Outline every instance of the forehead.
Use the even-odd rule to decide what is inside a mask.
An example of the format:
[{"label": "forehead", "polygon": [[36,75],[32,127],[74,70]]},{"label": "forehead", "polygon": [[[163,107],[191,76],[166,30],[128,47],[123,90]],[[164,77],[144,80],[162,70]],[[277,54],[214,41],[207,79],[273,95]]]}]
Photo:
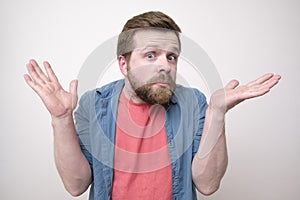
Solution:
[{"label": "forehead", "polygon": [[141,29],[143,30],[138,30],[135,34],[133,38],[134,42],[134,49],[135,49],[156,48],[172,52],[178,54],[180,50],[179,39],[174,31],[170,30],[150,29]]}]

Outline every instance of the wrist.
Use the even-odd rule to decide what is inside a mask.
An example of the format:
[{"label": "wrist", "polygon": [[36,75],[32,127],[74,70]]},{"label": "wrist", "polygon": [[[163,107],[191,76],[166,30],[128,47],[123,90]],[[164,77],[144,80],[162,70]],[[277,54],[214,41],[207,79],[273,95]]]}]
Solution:
[{"label": "wrist", "polygon": [[206,115],[209,116],[210,116],[214,119],[224,120],[225,118],[226,110],[224,109],[218,109],[210,105],[209,105],[206,111]]},{"label": "wrist", "polygon": [[73,114],[71,113],[69,113],[62,116],[59,116],[59,117],[51,115],[52,123],[51,121],[52,125],[52,126],[64,124],[65,125],[72,123],[74,123],[73,118]]}]

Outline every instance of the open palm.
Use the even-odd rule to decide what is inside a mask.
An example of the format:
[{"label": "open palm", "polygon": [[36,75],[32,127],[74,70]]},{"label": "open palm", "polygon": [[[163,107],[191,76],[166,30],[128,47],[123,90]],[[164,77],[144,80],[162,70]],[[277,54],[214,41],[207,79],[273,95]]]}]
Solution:
[{"label": "open palm", "polygon": [[239,86],[238,87],[239,83],[237,80],[232,80],[222,89],[218,90],[212,94],[210,105],[211,106],[216,110],[220,111],[224,113],[243,101],[252,98],[264,95],[265,94],[270,91],[270,89],[278,83],[280,79],[280,75],[275,75],[271,73],[268,73],[253,81],[252,81],[245,85]]},{"label": "open palm", "polygon": [[65,91],[60,84],[48,61],[43,63],[46,71],[46,74],[43,72],[35,60],[30,60],[26,66],[29,74],[24,75],[25,80],[30,87],[39,95],[52,117],[60,118],[72,113],[76,106],[78,98],[77,93],[77,80],[71,81],[70,85],[69,92]]}]

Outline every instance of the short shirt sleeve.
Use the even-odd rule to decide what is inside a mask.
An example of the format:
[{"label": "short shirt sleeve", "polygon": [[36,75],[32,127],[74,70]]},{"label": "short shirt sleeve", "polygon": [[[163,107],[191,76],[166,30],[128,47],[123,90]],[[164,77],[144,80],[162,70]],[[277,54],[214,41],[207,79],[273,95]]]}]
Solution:
[{"label": "short shirt sleeve", "polygon": [[91,147],[90,136],[90,103],[90,99],[92,96],[92,92],[90,91],[82,95],[80,99],[78,107],[74,114],[75,120],[75,126],[81,150],[87,159],[92,169],[93,166],[92,163]]},{"label": "short shirt sleeve", "polygon": [[205,115],[208,104],[207,104],[205,95],[198,90],[194,88],[194,92],[198,102],[195,106],[196,106],[194,109],[194,128],[195,134],[193,142],[193,157],[197,152],[199,147],[203,129],[205,119]]}]

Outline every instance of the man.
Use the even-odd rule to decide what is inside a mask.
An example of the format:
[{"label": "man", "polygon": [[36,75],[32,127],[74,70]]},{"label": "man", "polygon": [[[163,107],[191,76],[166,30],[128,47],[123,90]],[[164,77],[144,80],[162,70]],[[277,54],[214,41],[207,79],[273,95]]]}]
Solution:
[{"label": "man", "polygon": [[68,192],[74,196],[82,194],[91,184],[90,199],[131,199],[160,199],[164,200],[177,199],[197,199],[195,189],[206,195],[210,195],[218,189],[227,166],[227,155],[225,135],[225,113],[239,103],[247,99],[263,95],[269,91],[280,79],[279,75],[267,74],[243,86],[237,87],[239,83],[235,80],[230,81],[224,88],[217,91],[212,95],[208,106],[203,94],[195,89],[188,88],[175,84],[178,58],[181,48],[179,36],[180,29],[170,17],[160,12],[146,12],[127,21],[119,38],[117,50],[118,62],[121,71],[124,76],[124,80],[115,81],[107,85],[88,92],[82,96],[75,114],[76,126],[74,123],[73,112],[77,104],[77,80],[71,81],[69,92],[63,90],[48,62],[44,62],[46,75],[34,60],[30,60],[27,67],[29,73],[24,76],[27,83],[41,98],[51,115],[54,134],[55,160],[58,171]]}]

